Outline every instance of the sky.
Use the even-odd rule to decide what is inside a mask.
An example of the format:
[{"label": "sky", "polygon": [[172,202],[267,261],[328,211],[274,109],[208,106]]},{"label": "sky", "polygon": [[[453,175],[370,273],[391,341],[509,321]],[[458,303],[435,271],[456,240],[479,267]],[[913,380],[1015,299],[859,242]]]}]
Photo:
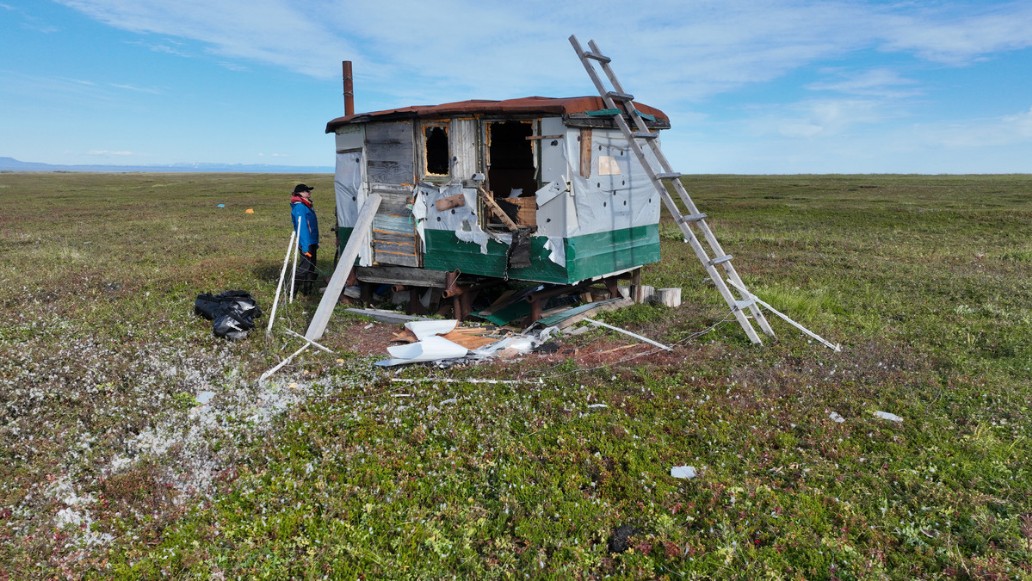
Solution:
[{"label": "sky", "polygon": [[521,0],[384,0],[0,0],[0,157],[55,164],[153,165],[202,163],[334,166],[334,142],[324,131],[326,122],[343,114],[341,60],[352,60],[357,112],[467,100],[592,95],[596,91],[567,39],[595,40],[627,92],[670,115],[673,129],[663,132],[663,149],[673,169],[682,173],[788,174],[801,173],[1032,173],[1032,2],[979,0],[656,0],[632,4],[622,0]]}]

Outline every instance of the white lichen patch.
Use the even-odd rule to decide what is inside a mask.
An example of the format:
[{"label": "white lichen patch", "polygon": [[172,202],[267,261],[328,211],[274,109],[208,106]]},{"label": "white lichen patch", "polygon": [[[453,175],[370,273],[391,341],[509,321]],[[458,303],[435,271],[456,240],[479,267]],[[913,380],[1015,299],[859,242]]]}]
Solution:
[{"label": "white lichen patch", "polygon": [[[0,361],[0,444],[8,452],[10,477],[0,480],[0,514],[8,515],[2,527],[16,537],[53,539],[54,558],[76,558],[112,543],[117,530],[132,532],[132,525],[172,514],[191,501],[213,496],[218,475],[239,460],[242,447],[274,429],[276,417],[304,400],[338,389],[332,382],[322,384],[291,377],[290,369],[283,370],[281,379],[260,385],[246,379],[244,370],[263,355],[260,345],[198,340],[190,337],[156,339],[126,322],[122,337],[98,335],[81,322],[46,313],[47,296],[39,296],[40,313],[15,312],[3,338],[17,341],[17,349],[3,349]],[[145,506],[135,506],[139,498],[148,499]]]}]

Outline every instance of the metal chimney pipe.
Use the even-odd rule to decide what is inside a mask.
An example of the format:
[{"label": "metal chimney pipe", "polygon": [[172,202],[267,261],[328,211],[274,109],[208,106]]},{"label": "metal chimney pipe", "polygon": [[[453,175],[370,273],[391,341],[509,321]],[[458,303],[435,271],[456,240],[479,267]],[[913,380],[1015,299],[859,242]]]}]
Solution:
[{"label": "metal chimney pipe", "polygon": [[352,116],[354,113],[354,95],[353,88],[352,65],[352,61],[342,61],[343,77],[343,84],[344,106],[345,116]]}]

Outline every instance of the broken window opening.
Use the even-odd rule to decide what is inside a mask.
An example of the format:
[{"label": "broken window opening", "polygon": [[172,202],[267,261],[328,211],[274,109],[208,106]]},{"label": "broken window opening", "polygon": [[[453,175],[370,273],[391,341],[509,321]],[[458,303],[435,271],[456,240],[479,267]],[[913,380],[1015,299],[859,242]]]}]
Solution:
[{"label": "broken window opening", "polygon": [[450,172],[450,155],[447,128],[443,126],[427,126],[424,130],[426,173],[428,175],[447,176]]},{"label": "broken window opening", "polygon": [[[527,138],[534,135],[534,124],[530,121],[504,121],[487,123],[488,154],[489,166],[487,174],[487,185],[500,207],[518,227],[532,227],[536,225],[536,215],[535,194],[539,187],[535,160],[534,141]],[[496,226],[505,222],[487,211],[488,226]],[[521,198],[518,202],[514,198]]]},{"label": "broken window opening", "polygon": [[534,134],[531,122],[511,121],[490,123],[488,128],[490,165],[488,175],[488,185],[495,195],[502,198],[509,197],[514,190],[520,190],[524,196],[533,195],[538,188],[534,158],[533,141],[526,139]]}]

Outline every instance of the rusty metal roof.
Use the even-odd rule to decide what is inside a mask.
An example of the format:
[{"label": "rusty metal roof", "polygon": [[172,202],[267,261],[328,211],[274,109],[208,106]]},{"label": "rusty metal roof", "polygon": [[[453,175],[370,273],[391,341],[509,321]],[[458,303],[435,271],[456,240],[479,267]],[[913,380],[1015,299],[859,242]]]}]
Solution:
[{"label": "rusty metal roof", "polygon": [[[589,112],[603,110],[606,106],[601,97],[595,96],[556,98],[534,96],[500,101],[490,100],[471,100],[437,105],[415,106],[356,114],[333,119],[326,125],[326,133],[333,133],[337,128],[347,125],[381,121],[416,118],[441,118],[459,116],[481,116],[532,115],[536,114],[561,115],[565,117],[584,116]],[[656,117],[658,127],[669,127],[669,119],[661,110],[636,102],[635,106],[638,111]]]}]

